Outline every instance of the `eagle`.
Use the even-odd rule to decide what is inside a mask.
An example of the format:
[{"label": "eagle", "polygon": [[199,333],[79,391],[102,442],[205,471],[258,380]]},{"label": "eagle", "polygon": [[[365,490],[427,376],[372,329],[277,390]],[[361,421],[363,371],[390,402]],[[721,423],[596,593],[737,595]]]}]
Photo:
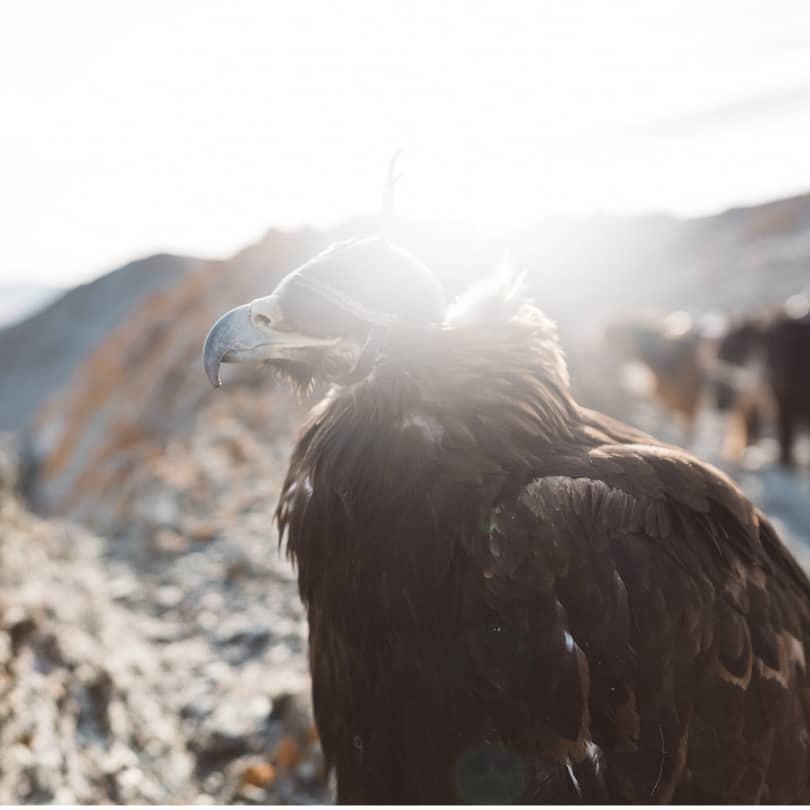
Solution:
[{"label": "eagle", "polygon": [[275,514],[308,613],[313,707],[326,761],[335,772],[339,803],[796,802],[810,800],[810,687],[807,664],[810,635],[810,582],[768,521],[722,471],[574,401],[554,324],[525,295],[520,278],[506,269],[477,284],[449,305],[437,276],[413,255],[381,238],[371,237],[336,244],[286,276],[270,294],[227,312],[212,326],[204,345],[204,366],[213,386],[219,386],[221,363],[263,361],[299,390],[326,383],[329,391],[311,413],[295,446]]}]

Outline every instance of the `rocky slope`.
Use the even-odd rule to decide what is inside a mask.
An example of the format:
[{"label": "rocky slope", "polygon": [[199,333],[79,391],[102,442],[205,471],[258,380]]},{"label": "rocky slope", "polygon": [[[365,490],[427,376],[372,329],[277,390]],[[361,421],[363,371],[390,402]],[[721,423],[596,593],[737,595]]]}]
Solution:
[{"label": "rocky slope", "polygon": [[70,290],[31,317],[0,330],[0,430],[16,429],[26,422],[45,400],[67,383],[81,360],[123,320],[137,303],[157,291],[171,287],[187,273],[200,268],[203,263],[198,260],[165,255],[159,255],[129,264],[94,281]]},{"label": "rocky slope", "polygon": [[75,525],[33,517],[13,492],[14,464],[0,454],[0,756],[0,803],[85,803],[314,802],[329,799],[321,755],[309,712],[305,620],[298,600],[293,572],[280,556],[270,528],[270,514],[289,441],[289,403],[282,401],[275,419],[272,393],[235,389],[203,411],[188,440],[175,441],[127,482],[106,541]]}]

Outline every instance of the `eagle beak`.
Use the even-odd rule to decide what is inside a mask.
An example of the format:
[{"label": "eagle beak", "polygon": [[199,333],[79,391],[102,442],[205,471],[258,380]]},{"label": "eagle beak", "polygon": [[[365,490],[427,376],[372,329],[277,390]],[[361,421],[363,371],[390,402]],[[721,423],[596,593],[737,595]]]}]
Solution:
[{"label": "eagle beak", "polygon": [[221,387],[220,370],[221,363],[238,362],[251,359],[257,360],[266,359],[271,356],[269,351],[273,343],[271,335],[261,331],[254,326],[251,316],[251,303],[234,308],[221,316],[209,331],[204,344],[203,353],[204,367],[209,380],[214,388]]},{"label": "eagle beak", "polygon": [[276,296],[272,295],[232,309],[217,320],[207,335],[203,350],[204,367],[209,380],[214,388],[221,387],[220,370],[221,363],[232,363],[300,358],[302,350],[324,350],[337,344],[340,338],[321,338],[285,329],[275,329],[270,326],[279,310]]}]

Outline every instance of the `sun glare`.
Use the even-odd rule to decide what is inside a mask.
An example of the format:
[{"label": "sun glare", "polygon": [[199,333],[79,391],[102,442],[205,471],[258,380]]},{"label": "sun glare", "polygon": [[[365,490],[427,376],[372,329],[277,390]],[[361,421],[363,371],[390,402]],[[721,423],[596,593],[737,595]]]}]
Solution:
[{"label": "sun glare", "polygon": [[352,3],[176,2],[10,2],[0,7],[0,89],[6,122],[0,135],[0,212],[6,225],[0,277],[71,282],[158,248],[220,256],[236,250],[271,226],[323,225],[375,210],[386,160],[395,147],[405,147],[399,209],[408,216],[464,218],[490,230],[514,226],[548,214],[633,213],[662,210],[688,215],[797,191],[810,184],[810,166],[804,158],[810,130],[810,9],[805,3],[783,2],[390,3],[367,0]]}]

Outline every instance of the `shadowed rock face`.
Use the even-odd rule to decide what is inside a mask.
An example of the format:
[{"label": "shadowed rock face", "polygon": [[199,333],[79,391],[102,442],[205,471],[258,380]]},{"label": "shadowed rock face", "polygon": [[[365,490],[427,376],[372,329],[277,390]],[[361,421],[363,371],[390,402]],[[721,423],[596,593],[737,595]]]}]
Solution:
[{"label": "shadowed rock face", "polygon": [[166,255],[158,255],[125,266],[94,281],[71,290],[31,317],[0,332],[0,430],[15,430],[26,424],[46,400],[68,382],[83,359],[122,322],[141,300],[153,292],[170,288],[188,273],[200,267],[202,263],[198,260]]}]

